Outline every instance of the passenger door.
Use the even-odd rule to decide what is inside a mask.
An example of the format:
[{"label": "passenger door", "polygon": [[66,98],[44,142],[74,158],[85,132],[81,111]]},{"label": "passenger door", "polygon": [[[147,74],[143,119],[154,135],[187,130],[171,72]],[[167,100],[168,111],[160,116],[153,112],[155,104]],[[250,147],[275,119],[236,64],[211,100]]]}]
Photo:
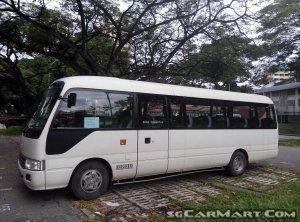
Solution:
[{"label": "passenger door", "polygon": [[168,128],[167,113],[165,96],[154,95],[144,94],[140,94],[138,97],[138,112],[139,116],[138,121],[139,128],[138,133],[138,162],[137,177],[153,175],[166,173],[168,165]]}]

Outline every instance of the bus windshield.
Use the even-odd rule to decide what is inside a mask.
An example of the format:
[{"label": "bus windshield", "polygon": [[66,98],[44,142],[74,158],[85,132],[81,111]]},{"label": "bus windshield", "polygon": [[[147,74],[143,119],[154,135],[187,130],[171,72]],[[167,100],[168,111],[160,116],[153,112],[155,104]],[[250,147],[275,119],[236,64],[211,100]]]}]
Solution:
[{"label": "bus windshield", "polygon": [[37,138],[39,137],[45,125],[54,106],[58,98],[63,86],[63,82],[55,82],[54,84],[50,85],[46,91],[45,92],[36,110],[32,116],[24,130],[24,135],[28,137]]}]

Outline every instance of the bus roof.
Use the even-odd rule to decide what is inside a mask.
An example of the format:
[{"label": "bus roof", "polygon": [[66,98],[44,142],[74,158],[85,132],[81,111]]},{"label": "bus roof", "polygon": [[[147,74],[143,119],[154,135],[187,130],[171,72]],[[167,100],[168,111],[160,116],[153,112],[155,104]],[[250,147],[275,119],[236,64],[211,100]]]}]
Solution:
[{"label": "bus roof", "polygon": [[140,81],[123,79],[111,77],[91,76],[76,76],[72,77],[68,77],[57,80],[58,81],[62,81],[66,84],[62,93],[65,93],[68,89],[75,88],[99,89],[116,91],[127,92],[133,92],[154,94],[179,96],[200,98],[204,98],[222,100],[242,101],[245,102],[260,103],[273,104],[272,100],[268,97],[254,94],[241,93],[218,90],[192,87],[174,85]]}]

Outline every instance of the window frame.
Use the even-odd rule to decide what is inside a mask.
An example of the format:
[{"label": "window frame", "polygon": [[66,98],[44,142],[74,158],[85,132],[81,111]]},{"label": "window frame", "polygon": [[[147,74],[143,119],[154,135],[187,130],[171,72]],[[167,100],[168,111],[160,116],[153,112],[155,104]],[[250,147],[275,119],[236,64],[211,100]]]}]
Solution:
[{"label": "window frame", "polygon": [[[75,90],[78,91],[83,91],[102,92],[106,93],[127,94],[133,96],[132,123],[132,128],[54,128],[53,125],[54,121],[57,116],[60,109],[64,101],[60,101],[51,121],[49,131],[99,131],[136,130],[267,130],[273,129],[273,130],[278,128],[277,117],[274,104],[260,103],[229,100],[222,100],[206,98],[198,97],[192,97],[173,95],[156,94],[137,92],[120,91],[112,90],[101,89],[87,88],[71,88],[66,91],[63,96],[64,98],[71,92]],[[230,107],[239,106],[252,106],[254,109],[255,116],[257,116],[257,106],[265,105],[266,106],[272,106],[271,111],[274,116],[274,120],[276,124],[276,128],[240,128],[236,129],[228,128],[187,128],[187,123],[186,119],[184,120],[185,126],[180,128],[175,128],[171,126],[170,113],[171,109],[169,100],[173,98],[180,99],[183,105],[186,106],[187,100],[192,99],[201,101],[208,102],[210,109],[210,117],[212,113],[211,107],[221,105]],[[158,96],[163,96],[166,107],[166,114],[167,122],[165,128],[143,128],[139,126],[139,104],[140,102],[138,98],[139,95]],[[183,116],[187,115],[185,107],[184,111]]]},{"label": "window frame", "polygon": [[[112,131],[123,130],[121,131],[130,130],[137,130],[136,117],[136,93],[132,92],[123,91],[107,90],[103,89],[85,88],[70,88],[64,93],[63,98],[67,98],[66,97],[70,92],[75,91],[82,91],[101,92],[106,93],[125,94],[132,95],[133,97],[133,107],[132,112],[133,110],[132,119],[132,127],[130,128],[70,128],[55,128],[53,127],[54,121],[57,116],[60,109],[64,101],[62,100],[60,101],[58,106],[52,119],[50,124],[49,131]],[[111,104],[110,106],[110,111],[111,109]]]},{"label": "window frame", "polygon": [[[167,99],[169,95],[158,94],[142,93],[135,93],[136,95],[136,101],[137,99],[136,106],[136,112],[135,119],[136,125],[138,130],[169,130],[170,128],[170,122],[168,110],[168,99]],[[163,97],[165,105],[166,111],[166,127],[164,128],[143,128],[141,127],[139,122],[140,118],[139,108],[140,102],[139,97],[140,95],[155,96]]]},{"label": "window frame", "polygon": [[[168,122],[168,129],[176,129],[181,130],[190,129],[185,126],[187,126],[187,122],[184,116],[188,116],[187,115],[185,104],[185,98],[187,98],[188,97],[178,96],[173,96],[171,95],[166,97],[167,103]],[[183,110],[183,120],[185,127],[173,127],[171,121],[171,113],[169,112],[172,112],[171,103],[170,101],[173,99],[178,99],[176,100],[180,101],[180,106],[184,106]],[[181,107],[180,108],[181,110]]]},{"label": "window frame", "polygon": [[[260,106],[271,106],[271,111],[274,117],[274,120],[276,124],[276,128],[259,128],[258,126],[254,128],[230,128],[232,127],[224,128],[186,128],[188,127],[182,128],[175,128],[171,126],[170,121],[171,121],[168,117],[169,125],[169,130],[264,130],[277,129],[278,127],[277,118],[274,104],[260,103],[240,101],[228,100],[222,100],[206,98],[198,97],[191,97],[167,95],[167,104],[169,108],[169,98],[175,98],[173,97],[179,98],[183,101],[183,105],[186,106],[186,102],[190,99],[195,100],[199,100],[199,104],[200,104],[202,100],[203,102],[209,104],[210,108],[210,111],[209,116],[212,116],[212,108],[216,106],[221,106],[221,108],[225,107],[232,108],[235,106],[244,106],[253,107],[254,110],[252,114],[250,108],[249,110],[249,114],[250,118],[254,113],[255,115],[254,119],[255,118],[259,118],[257,116],[257,107]],[[187,115],[186,112],[186,108],[185,110],[183,115]],[[187,126],[187,123],[185,119],[185,126]]]}]

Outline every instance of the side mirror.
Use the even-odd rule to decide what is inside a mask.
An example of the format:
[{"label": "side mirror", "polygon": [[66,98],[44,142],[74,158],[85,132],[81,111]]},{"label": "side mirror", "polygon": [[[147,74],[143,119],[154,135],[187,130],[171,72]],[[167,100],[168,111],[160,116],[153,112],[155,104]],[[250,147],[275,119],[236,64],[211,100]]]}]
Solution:
[{"label": "side mirror", "polygon": [[69,108],[76,105],[76,101],[77,95],[76,93],[71,93],[68,95],[67,104],[68,109]]}]

